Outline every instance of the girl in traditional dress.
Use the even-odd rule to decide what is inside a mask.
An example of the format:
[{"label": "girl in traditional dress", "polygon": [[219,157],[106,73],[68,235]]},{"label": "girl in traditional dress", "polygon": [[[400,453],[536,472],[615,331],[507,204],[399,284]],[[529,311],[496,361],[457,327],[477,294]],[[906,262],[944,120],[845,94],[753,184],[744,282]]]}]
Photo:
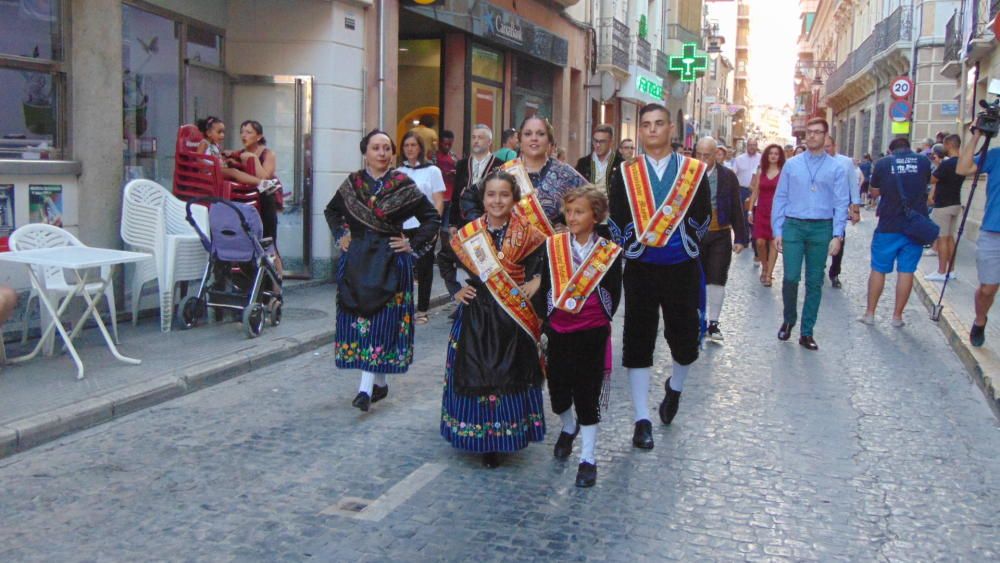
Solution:
[{"label": "girl in traditional dress", "polygon": [[[337,271],[337,312],[335,362],[339,369],[362,369],[359,391],[351,405],[368,412],[371,403],[384,399],[388,393],[387,374],[405,373],[412,361],[413,345],[413,261],[433,246],[441,221],[437,211],[409,177],[390,169],[396,148],[389,136],[381,130],[373,130],[362,139],[360,147],[365,160],[365,168],[349,175],[325,209],[325,217],[341,250]],[[402,223],[409,217],[416,217],[420,224],[410,239],[402,234]]]},{"label": "girl in traditional dress", "polygon": [[[446,363],[446,378],[442,404],[441,435],[455,447],[483,454],[483,464],[491,469],[499,464],[498,453],[512,452],[525,448],[529,442],[542,440],[545,432],[542,386],[543,374],[538,344],[542,324],[529,300],[538,291],[544,235],[511,211],[521,196],[515,178],[497,170],[485,179],[483,190],[485,215],[464,226],[452,239],[451,245],[462,265],[471,275],[465,287],[449,289],[459,305],[449,341]],[[454,264],[446,260],[444,269],[454,268]]]},{"label": "girl in traditional dress", "polygon": [[611,372],[611,320],[621,299],[621,247],[597,234],[595,230],[608,215],[608,198],[599,188],[589,185],[568,192],[563,199],[563,211],[569,231],[547,239],[540,295],[546,302],[538,308],[548,314],[543,333],[547,336],[548,387],[553,410],[561,417],[562,428],[554,448],[555,458],[566,459],[571,453],[575,436],[582,433],[582,444],[576,482],[576,487],[591,487],[596,483],[597,471],[595,454],[596,438],[602,401],[606,409],[607,382]]}]

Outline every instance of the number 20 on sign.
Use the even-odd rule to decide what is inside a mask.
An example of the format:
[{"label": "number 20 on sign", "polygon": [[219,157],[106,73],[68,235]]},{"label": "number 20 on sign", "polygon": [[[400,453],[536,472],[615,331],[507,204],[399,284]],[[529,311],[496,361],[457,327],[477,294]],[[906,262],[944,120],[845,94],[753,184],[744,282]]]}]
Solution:
[{"label": "number 20 on sign", "polygon": [[899,76],[890,83],[890,92],[892,97],[897,100],[908,99],[913,90],[913,82],[908,76]]}]

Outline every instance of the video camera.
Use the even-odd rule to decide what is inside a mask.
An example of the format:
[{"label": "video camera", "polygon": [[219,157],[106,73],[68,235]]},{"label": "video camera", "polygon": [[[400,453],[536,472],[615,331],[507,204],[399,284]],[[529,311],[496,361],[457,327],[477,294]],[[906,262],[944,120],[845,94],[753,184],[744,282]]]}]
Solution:
[{"label": "video camera", "polygon": [[983,136],[994,137],[1000,133],[1000,79],[994,79],[990,81],[988,92],[991,95],[997,96],[991,104],[984,100],[980,100],[979,105],[984,109],[977,116],[975,128],[982,132]]}]

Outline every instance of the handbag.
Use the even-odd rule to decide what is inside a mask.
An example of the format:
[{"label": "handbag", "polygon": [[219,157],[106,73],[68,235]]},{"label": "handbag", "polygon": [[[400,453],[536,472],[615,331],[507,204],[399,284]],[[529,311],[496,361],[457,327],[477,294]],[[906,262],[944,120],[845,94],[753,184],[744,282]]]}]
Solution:
[{"label": "handbag", "polygon": [[911,241],[922,246],[932,244],[938,237],[941,228],[931,220],[927,215],[914,211],[909,205],[899,176],[896,172],[897,159],[893,158],[892,173],[896,180],[896,184],[903,210],[903,222],[902,233],[908,237]]}]

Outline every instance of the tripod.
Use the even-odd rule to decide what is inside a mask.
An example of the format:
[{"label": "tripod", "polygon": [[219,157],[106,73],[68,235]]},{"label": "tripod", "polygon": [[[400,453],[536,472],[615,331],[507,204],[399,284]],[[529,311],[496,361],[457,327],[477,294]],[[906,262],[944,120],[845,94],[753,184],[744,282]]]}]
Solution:
[{"label": "tripod", "polygon": [[930,315],[931,320],[936,322],[940,320],[941,315],[943,308],[942,303],[954,266],[960,241],[964,232],[967,219],[975,193],[981,174],[982,167],[985,162],[986,156],[992,139],[995,134],[983,132],[984,139],[983,146],[976,154],[974,159],[976,163],[976,170],[963,214],[956,237],[955,252],[952,253],[943,285],[936,305],[934,306]]}]

